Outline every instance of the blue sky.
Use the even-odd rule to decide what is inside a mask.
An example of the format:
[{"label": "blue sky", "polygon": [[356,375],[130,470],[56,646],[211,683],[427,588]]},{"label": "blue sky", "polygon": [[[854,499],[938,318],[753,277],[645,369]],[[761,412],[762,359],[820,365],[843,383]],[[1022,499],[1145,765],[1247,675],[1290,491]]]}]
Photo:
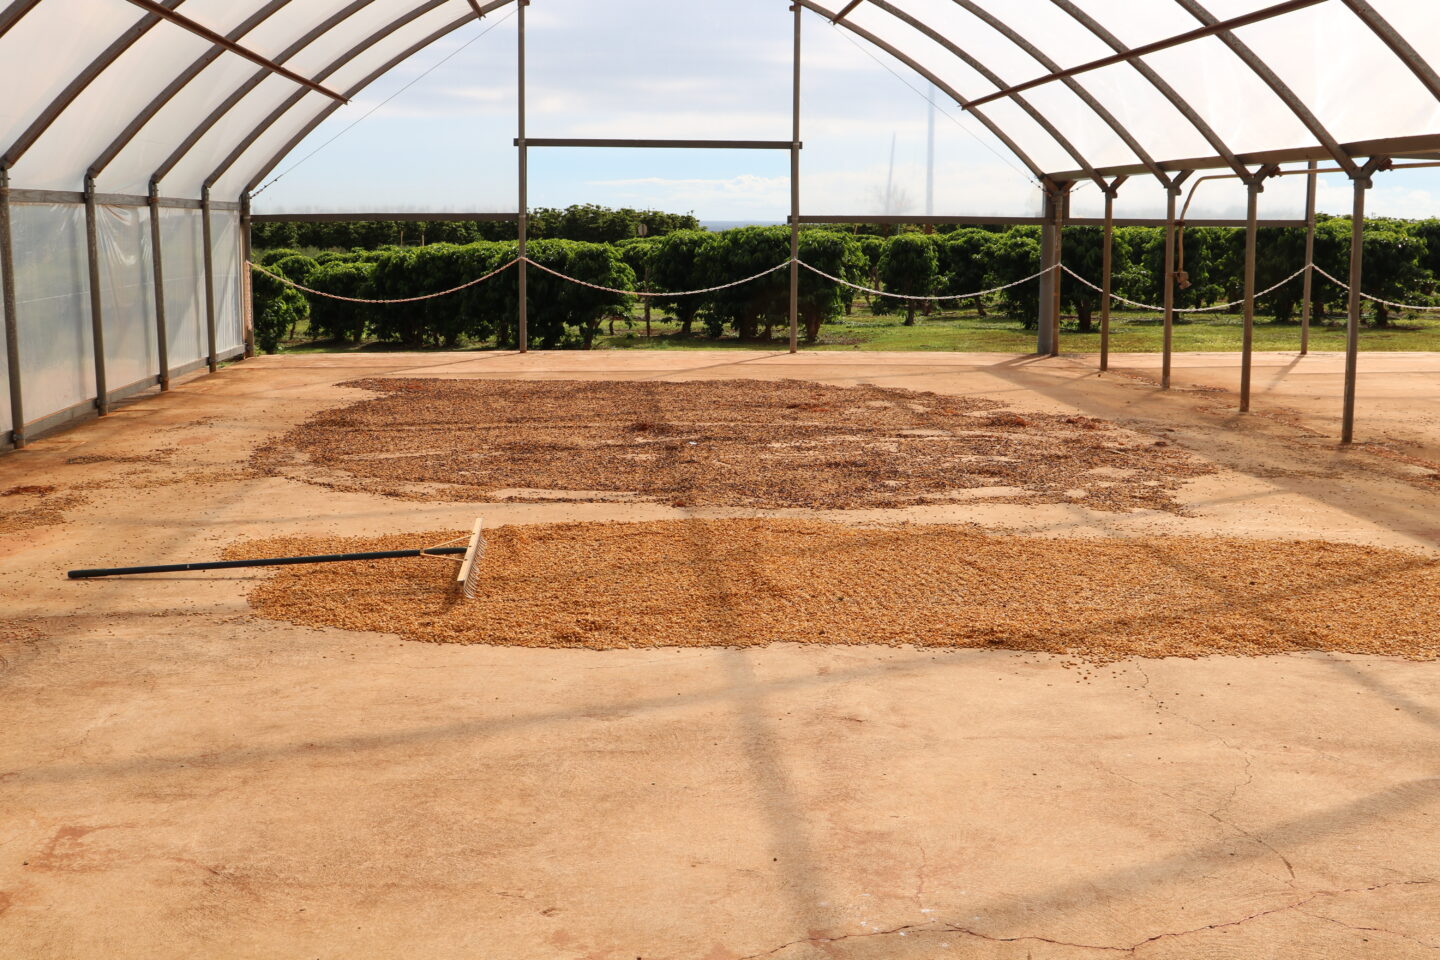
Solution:
[{"label": "blue sky", "polygon": [[[545,0],[528,8],[529,128],[530,136],[788,139],[790,124],[790,13],[778,0],[606,0]],[[320,127],[275,171],[282,176],[255,201],[259,212],[390,210],[507,211],[515,209],[515,17],[509,8],[457,32],[385,77]],[[926,83],[903,66],[857,43],[850,34],[807,12],[803,93],[802,207],[809,213],[881,213],[887,194],[894,212],[924,213],[927,119]],[[556,150],[531,151],[531,206],[558,206],[582,202],[691,211],[705,220],[781,220],[789,210],[788,154],[756,151]],[[942,97],[936,117],[936,213],[1032,215],[1038,210],[1038,190],[1020,165],[972,119]],[[1382,173],[1368,201],[1373,214],[1411,217],[1440,216],[1440,170]],[[1240,216],[1245,198],[1236,184],[1219,181],[1199,188],[1191,216]],[[1303,207],[1303,177],[1271,182],[1262,200],[1262,217],[1299,217]],[[1121,214],[1153,215],[1163,210],[1164,193],[1142,178],[1126,184],[1117,208]],[[1344,176],[1321,177],[1320,209],[1347,214],[1352,194]],[[1099,213],[1099,192],[1081,188],[1073,201],[1077,216]]]}]

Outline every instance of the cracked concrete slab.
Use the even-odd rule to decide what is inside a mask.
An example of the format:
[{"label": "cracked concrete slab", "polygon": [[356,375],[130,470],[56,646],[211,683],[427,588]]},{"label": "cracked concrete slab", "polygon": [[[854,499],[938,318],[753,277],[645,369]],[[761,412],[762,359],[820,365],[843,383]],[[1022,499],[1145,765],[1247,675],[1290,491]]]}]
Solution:
[{"label": "cracked concrete slab", "polygon": [[[1214,391],[1162,393],[1132,377],[1095,378],[1079,357],[1047,361],[986,355],[726,354],[363,355],[262,358],[186,384],[0,460],[0,488],[48,483],[68,497],[64,521],[0,535],[0,874],[0,956],[17,960],[339,957],[649,960],[1189,957],[1394,958],[1432,957],[1439,948],[1440,664],[1330,655],[1088,663],[1005,651],[803,647],[590,651],[438,646],[253,619],[244,600],[256,571],[72,584],[61,573],[71,565],[212,558],[235,540],[279,534],[369,534],[467,525],[475,505],[388,500],[246,473],[244,458],[266,435],[359,394],[334,384],[366,376],[817,378],[990,396],[1025,409],[1110,418],[1191,449],[1221,469],[1184,489],[1190,515],[1100,514],[1075,506],[956,502],[917,508],[904,517],[1081,537],[1183,532],[1332,539],[1436,551],[1435,487],[1384,451],[1326,447],[1303,419],[1233,417]],[[598,502],[486,505],[487,523],[694,516],[664,504]],[[1336,387],[1318,362],[1297,388],[1284,370],[1258,378],[1257,408]],[[1433,436],[1424,397],[1395,436]]]}]

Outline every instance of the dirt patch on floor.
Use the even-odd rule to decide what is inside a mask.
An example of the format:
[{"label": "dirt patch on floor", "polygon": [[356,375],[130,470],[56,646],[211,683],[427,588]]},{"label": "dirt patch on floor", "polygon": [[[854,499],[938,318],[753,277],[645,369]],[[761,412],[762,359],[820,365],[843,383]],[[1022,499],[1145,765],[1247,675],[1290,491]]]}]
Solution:
[{"label": "dirt patch on floor", "polygon": [[41,527],[59,525],[69,522],[67,512],[88,503],[88,498],[82,495],[58,492],[54,485],[19,485],[0,491],[0,535],[23,532]]},{"label": "dirt patch on floor", "polygon": [[[478,598],[466,601],[454,589],[455,564],[435,559],[399,560],[281,569],[251,593],[251,603],[264,616],[306,625],[391,633],[422,641],[553,647],[754,646],[777,642],[992,647],[1071,654],[1099,661],[1135,656],[1262,655],[1321,649],[1428,659],[1440,654],[1440,635],[1434,628],[1435,597],[1440,594],[1440,560],[1422,554],[1319,541],[1281,542],[1225,538],[1055,539],[985,534],[975,527],[954,525],[865,527],[809,521],[692,520],[504,527],[489,532]],[[459,530],[399,537],[326,539],[282,538],[235,546],[229,557],[414,548],[464,534]]]},{"label": "dirt patch on floor", "polygon": [[[344,384],[382,395],[320,414],[256,451],[251,462],[262,471],[338,488],[422,500],[593,499],[593,493],[628,494],[681,506],[838,508],[901,507],[954,498],[958,491],[992,487],[1018,488],[1008,502],[1079,503],[1100,510],[1179,509],[1173,495],[1186,480],[1214,470],[1182,449],[1095,418],[1010,412],[994,401],[868,386],[842,387],[795,381],[612,382],[407,379],[368,379]],[[527,498],[524,490],[550,492]]]}]

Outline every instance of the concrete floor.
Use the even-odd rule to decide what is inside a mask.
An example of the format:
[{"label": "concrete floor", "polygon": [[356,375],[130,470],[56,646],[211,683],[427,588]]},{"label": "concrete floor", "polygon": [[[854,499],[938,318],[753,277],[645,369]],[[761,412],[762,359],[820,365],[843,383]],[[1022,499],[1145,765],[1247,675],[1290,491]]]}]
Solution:
[{"label": "concrete floor", "polygon": [[[993,396],[1024,410],[1070,410],[1118,420],[1185,446],[1223,468],[1185,489],[1193,516],[1098,514],[1073,505],[953,504],[906,515],[1068,535],[1198,532],[1335,539],[1440,551],[1434,460],[1439,356],[1365,356],[1360,436],[1385,440],[1342,451],[1331,441],[1340,385],[1333,356],[1260,355],[1255,416],[1234,416],[1225,388],[1234,358],[1180,358],[1171,394],[1146,384],[1151,357],[1117,357],[1118,374],[1097,379],[1088,357],[1040,361],[989,354],[597,353],[261,357],[0,458],[0,488],[48,483],[81,498],[63,524],[0,533],[0,946],[3,958],[427,958],[650,960],[1173,957],[1386,958],[1434,956],[1440,938],[1440,664],[1316,654],[1267,659],[1135,660],[1096,668],[1031,654],[866,647],[591,651],[434,646],[251,619],[247,571],[80,583],[62,579],[69,566],[211,558],[233,541],[278,533],[372,533],[468,526],[475,504],[412,504],[247,474],[242,461],[265,436],[358,394],[334,384],[360,376],[814,378]],[[487,504],[487,523],[692,515],[665,505]],[[1236,585],[1239,603],[1285,585]]]}]

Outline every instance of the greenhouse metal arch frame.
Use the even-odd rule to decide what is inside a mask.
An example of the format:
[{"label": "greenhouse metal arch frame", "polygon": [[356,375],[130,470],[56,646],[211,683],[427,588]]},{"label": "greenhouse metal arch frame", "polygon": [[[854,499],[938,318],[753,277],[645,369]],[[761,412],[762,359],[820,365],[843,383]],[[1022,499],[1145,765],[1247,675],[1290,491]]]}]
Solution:
[{"label": "greenhouse metal arch frame", "polygon": [[[514,2],[520,5],[519,241],[524,252],[526,153],[535,145],[605,145],[607,141],[527,141],[524,123],[524,0],[11,0],[0,13],[0,276],[4,355],[0,435],[18,448],[32,435],[148,387],[166,389],[173,375],[253,352],[246,263],[250,194],[319,123],[387,72],[458,29]],[[1375,173],[1405,160],[1434,160],[1440,150],[1440,33],[1428,28],[1425,0],[970,0],[796,0],[794,133],[791,141],[771,145],[792,155],[792,252],[800,223],[836,217],[800,214],[800,15],[809,10],[917,72],[985,127],[1029,171],[1044,199],[1040,353],[1058,352],[1061,240],[1073,185],[1093,181],[1106,197],[1107,264],[1116,194],[1127,178],[1153,177],[1167,192],[1163,386],[1169,387],[1179,195],[1196,171],[1219,170],[1245,184],[1248,200],[1241,408],[1248,409],[1258,196],[1271,176],[1302,172],[1311,178],[1309,222],[1312,234],[1315,164],[1331,163],[1354,184],[1351,286],[1342,441],[1353,440],[1365,196]],[[796,345],[796,271],[792,263],[792,351]],[[612,141],[609,145],[698,146],[660,141]],[[1108,329],[1109,296],[1103,298],[1102,327]]]}]

